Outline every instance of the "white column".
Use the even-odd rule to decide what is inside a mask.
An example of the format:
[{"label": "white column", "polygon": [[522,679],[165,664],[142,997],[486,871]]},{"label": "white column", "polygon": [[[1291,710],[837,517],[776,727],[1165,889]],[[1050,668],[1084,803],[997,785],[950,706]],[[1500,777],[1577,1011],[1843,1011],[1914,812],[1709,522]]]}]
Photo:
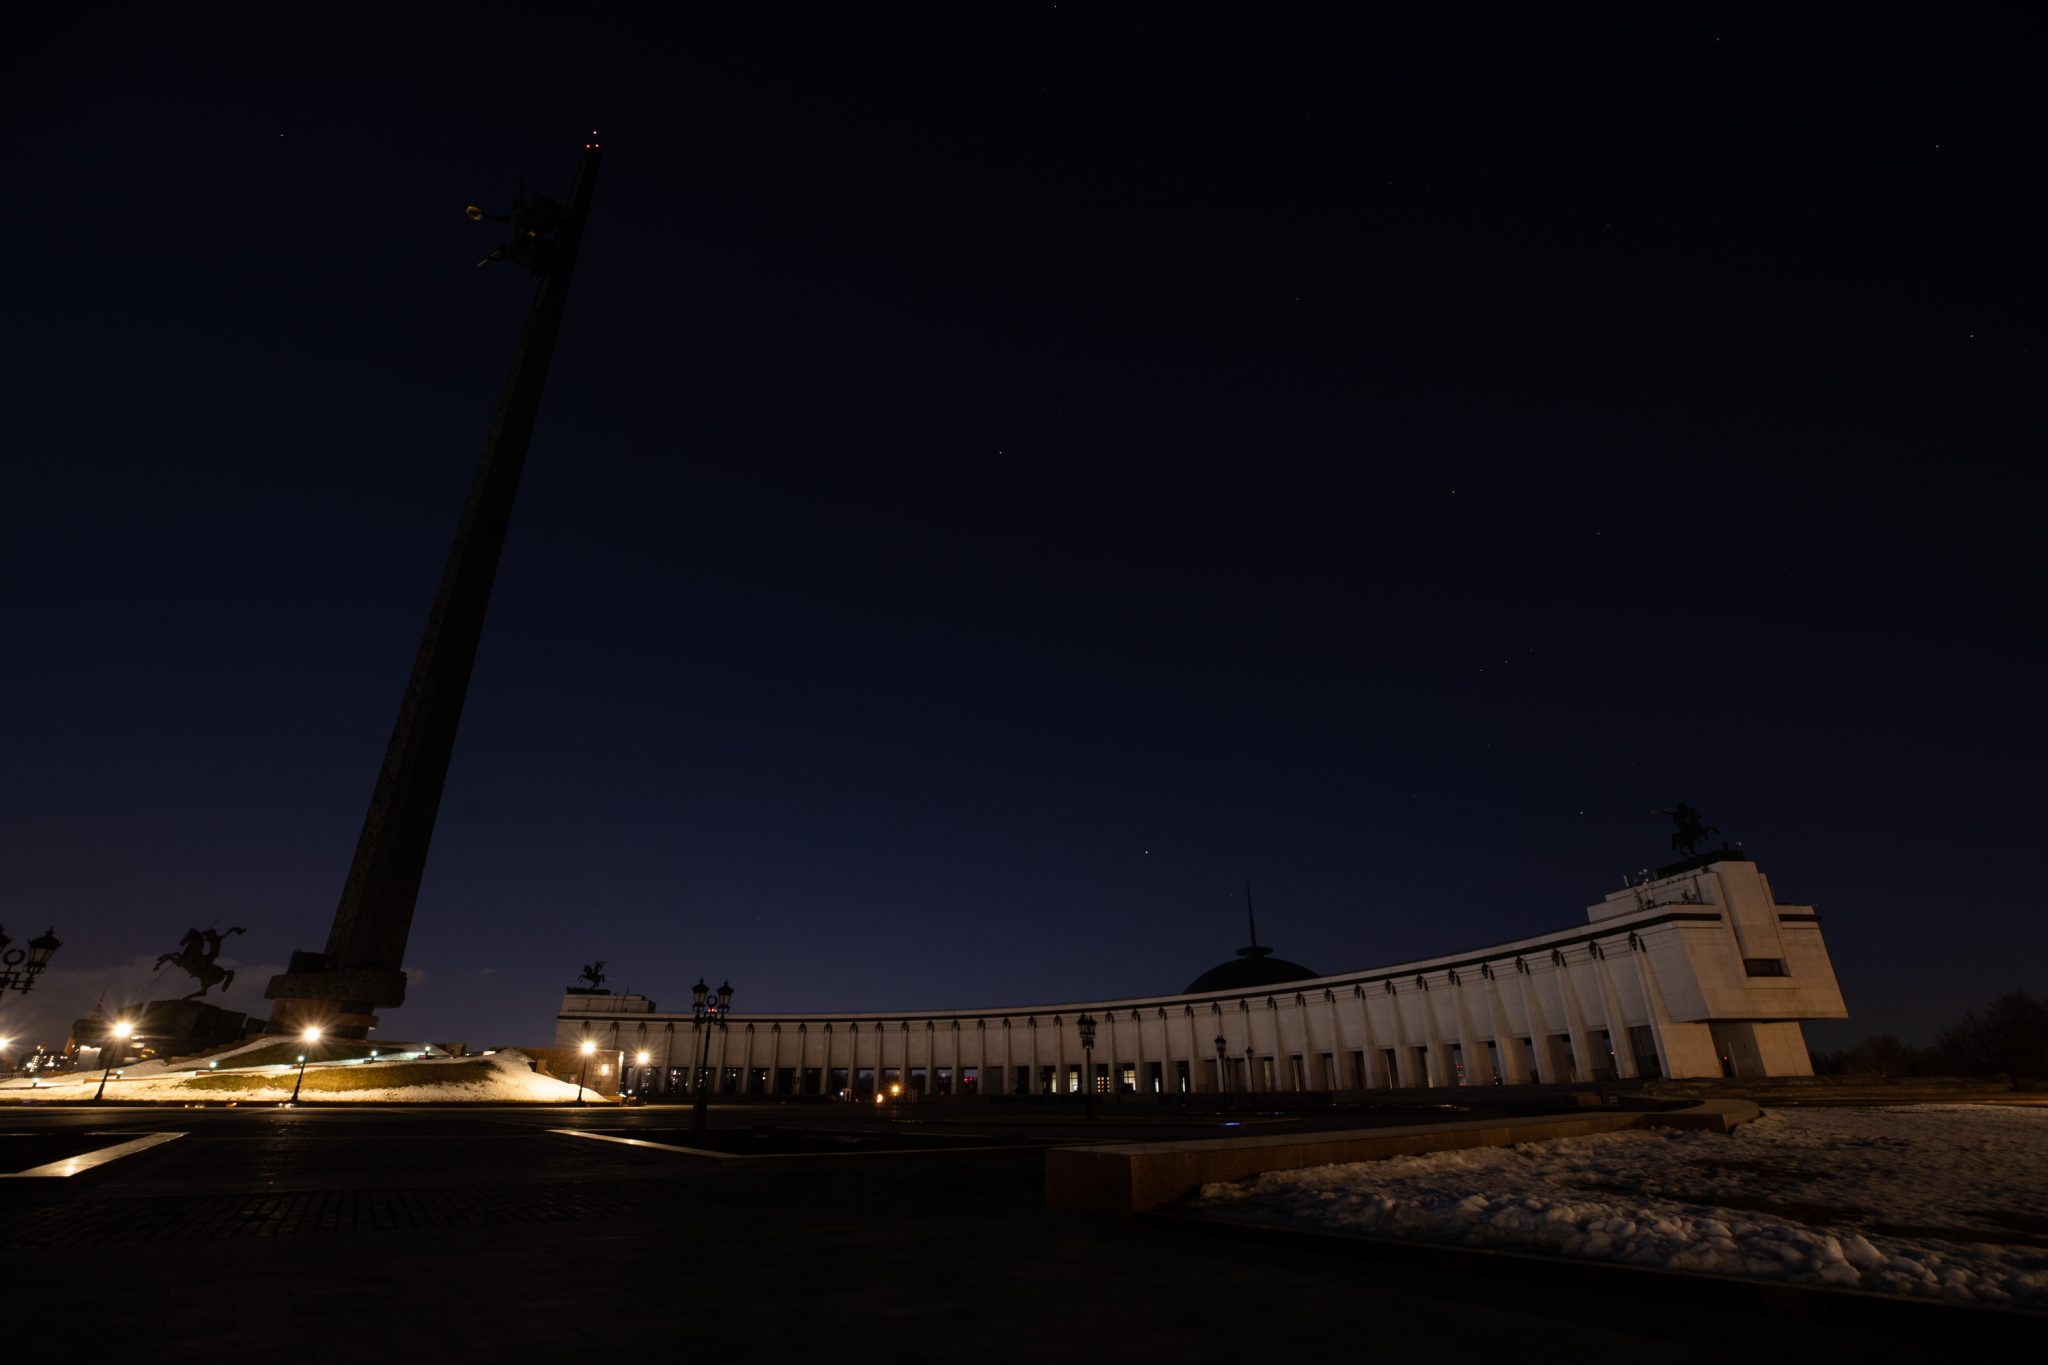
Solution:
[{"label": "white column", "polygon": [[1527,1021],[1536,1057],[1537,1079],[1543,1083],[1556,1084],[1562,1081],[1554,1051],[1553,1032],[1533,983],[1533,972],[1524,959],[1517,957],[1516,966]]},{"label": "white column", "polygon": [[[1223,1056],[1217,1057],[1217,1089],[1226,1095],[1231,1091],[1231,1059],[1239,1055],[1236,1044],[1231,1044],[1231,1017],[1223,1012],[1223,1001],[1210,1001],[1208,1008],[1208,1024],[1217,1025],[1217,1038],[1223,1039]],[[1211,1047],[1215,1040],[1204,1040]]]},{"label": "white column", "polygon": [[1488,963],[1481,969],[1484,990],[1489,1006],[1499,1057],[1500,1073],[1505,1084],[1526,1084],[1529,1077],[1515,1033],[1512,1020],[1502,998],[1497,973]]},{"label": "white column", "polygon": [[1666,1027],[1671,1021],[1655,977],[1647,947],[1638,935],[1632,933],[1630,946],[1639,972],[1639,983],[1662,1075],[1668,1078],[1675,1074],[1670,1047],[1666,1037]]},{"label": "white column", "polygon": [[1254,1021],[1248,999],[1239,999],[1237,1014],[1242,1026],[1244,1036],[1231,1049],[1232,1056],[1243,1058],[1247,1069],[1245,1075],[1247,1093],[1256,1094],[1259,1090],[1259,1078],[1257,1070],[1257,1046]]},{"label": "white column", "polygon": [[1389,979],[1383,989],[1391,1007],[1395,1045],[1395,1063],[1393,1083],[1398,1088],[1409,1088],[1428,1085],[1426,1075],[1420,1079],[1413,1076],[1414,1066],[1412,1056],[1413,1047],[1397,984]]},{"label": "white column", "polygon": [[[1118,1069],[1117,1022],[1115,1009],[1105,1010],[1106,1038],[1109,1054],[1107,1065],[1111,1087],[1110,1093],[1113,1098],[1119,1096],[1118,1081]],[[1084,1079],[1084,1087],[1092,1090],[1095,1083],[1094,1077],[1090,1075]]]},{"label": "white column", "polygon": [[1553,950],[1553,967],[1565,1013],[1565,1027],[1571,1042],[1579,1082],[1591,1081],[1596,1059],[1588,1026],[1569,962],[1561,950]]},{"label": "white column", "polygon": [[[1327,1091],[1333,1088],[1323,1067],[1321,1050],[1317,1047],[1317,1031],[1315,1027],[1315,1011],[1321,999],[1312,1000],[1305,991],[1296,994],[1296,1008],[1300,1014],[1302,1056],[1301,1083],[1304,1090],[1315,1092]],[[1336,1051],[1331,1051],[1331,1069],[1336,1066]]]},{"label": "white column", "polygon": [[1418,1007],[1422,1017],[1425,1049],[1425,1063],[1428,1074],[1425,1084],[1432,1087],[1454,1085],[1455,1077],[1450,1068],[1430,990],[1424,977],[1418,976],[1416,984]]},{"label": "white column", "polygon": [[1487,1040],[1476,1025],[1472,1009],[1471,995],[1465,981],[1473,974],[1473,968],[1462,972],[1447,972],[1446,980],[1450,982],[1454,1017],[1457,1027],[1459,1045],[1464,1057],[1466,1083],[1470,1085],[1490,1085],[1493,1079],[1493,1068],[1485,1045]]},{"label": "white column", "polygon": [[[1371,989],[1361,985],[1353,988],[1358,1003],[1361,1022],[1361,1043],[1364,1056],[1364,1070],[1358,1081],[1362,1087],[1373,1088],[1375,1080],[1381,1075],[1382,1058],[1371,1016]],[[1385,1085],[1392,1086],[1398,1084],[1397,1076],[1387,1075]]]},{"label": "white column", "polygon": [[1605,1028],[1611,1043],[1615,1068],[1620,1078],[1635,1078],[1638,1074],[1628,1037],[1626,1020],[1623,1015],[1604,947],[1596,941],[1588,946],[1592,951],[1595,974],[1601,994]]},{"label": "white column", "polygon": [[1287,1061],[1293,1053],[1286,1050],[1286,1029],[1280,1026],[1280,1001],[1269,994],[1266,998],[1266,1026],[1274,1031],[1274,1091],[1292,1091],[1294,1087],[1294,1066]]}]

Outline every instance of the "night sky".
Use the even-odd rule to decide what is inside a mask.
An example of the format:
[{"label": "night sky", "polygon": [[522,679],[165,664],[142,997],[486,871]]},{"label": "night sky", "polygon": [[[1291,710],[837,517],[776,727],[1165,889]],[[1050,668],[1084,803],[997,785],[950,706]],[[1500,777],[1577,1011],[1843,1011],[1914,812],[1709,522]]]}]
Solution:
[{"label": "night sky", "polygon": [[320,948],[531,285],[460,210],[508,204],[517,181],[560,195],[593,128],[607,159],[494,599],[410,943],[411,994],[379,1034],[494,1045],[548,1040],[561,989],[585,962],[674,1008],[698,975],[735,983],[737,1012],[1020,1004],[1173,991],[1244,943],[1244,883],[1256,884],[1262,941],[1331,973],[1570,927],[1626,874],[1671,858],[1662,808],[1684,799],[1755,856],[1783,901],[1816,904],[1853,1018],[1807,1032],[1818,1047],[1885,1030],[1920,1039],[1964,1008],[2044,981],[2041,495],[2041,30],[2018,12],[1833,11],[1825,29],[1668,6],[1646,13],[1026,7],[762,14],[751,28],[498,5],[453,9],[72,10],[11,34],[5,58],[6,262],[0,923],[19,943],[53,923],[66,944],[34,994],[0,1004],[0,1032],[59,1044],[73,1016],[189,988],[148,968],[190,926],[246,925],[233,1004],[251,1011],[291,950]]}]

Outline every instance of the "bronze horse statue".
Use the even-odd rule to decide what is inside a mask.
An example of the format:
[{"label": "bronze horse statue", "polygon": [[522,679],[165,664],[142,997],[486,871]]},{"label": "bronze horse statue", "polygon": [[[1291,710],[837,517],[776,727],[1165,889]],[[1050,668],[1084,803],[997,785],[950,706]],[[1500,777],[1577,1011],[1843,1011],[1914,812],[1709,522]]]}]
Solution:
[{"label": "bronze horse statue", "polygon": [[217,983],[224,993],[229,989],[235,974],[234,970],[215,965],[224,937],[245,932],[240,926],[216,933],[210,926],[207,930],[191,929],[182,937],[180,951],[160,955],[153,970],[161,970],[166,963],[173,963],[200,982],[199,989],[181,998],[193,999],[204,995]]},{"label": "bronze horse statue", "polygon": [[1652,812],[1671,815],[1675,828],[1669,840],[1674,851],[1688,858],[1697,856],[1697,845],[1709,836],[1720,832],[1717,827],[1705,824],[1699,813],[1687,803],[1679,802],[1672,808]]}]

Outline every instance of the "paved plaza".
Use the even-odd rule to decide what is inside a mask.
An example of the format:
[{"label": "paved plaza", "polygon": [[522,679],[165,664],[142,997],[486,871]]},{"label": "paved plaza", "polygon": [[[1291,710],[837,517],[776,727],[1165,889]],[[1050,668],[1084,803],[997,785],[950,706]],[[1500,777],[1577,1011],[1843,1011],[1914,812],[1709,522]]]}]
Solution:
[{"label": "paved plaza", "polygon": [[[1048,1212],[1041,1196],[1044,1145],[1084,1137],[1166,1137],[1219,1129],[1227,1116],[1114,1117],[1091,1127],[1060,1109],[883,1115],[829,1105],[717,1109],[717,1146],[780,1153],[726,1161],[670,1150],[689,1141],[687,1109],[13,1109],[0,1118],[0,1151],[10,1170],[158,1131],[188,1135],[71,1179],[0,1180],[0,1246],[16,1275],[24,1318],[96,1352],[147,1351],[152,1359],[538,1360],[703,1350],[727,1360],[1242,1359],[1256,1354],[1444,1360],[1504,1349],[1520,1360],[1809,1361],[1852,1349],[1885,1359],[1898,1327],[1816,1315],[1791,1298],[1737,1312],[1584,1275],[1562,1280],[1431,1257],[1354,1256],[1328,1245]],[[592,1140],[558,1129],[646,1143]]]}]

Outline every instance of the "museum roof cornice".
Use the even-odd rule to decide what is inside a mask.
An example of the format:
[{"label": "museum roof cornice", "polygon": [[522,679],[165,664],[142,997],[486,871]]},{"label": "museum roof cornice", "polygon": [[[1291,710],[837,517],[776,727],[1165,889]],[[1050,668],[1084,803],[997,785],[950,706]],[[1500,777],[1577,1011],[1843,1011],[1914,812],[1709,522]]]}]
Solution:
[{"label": "museum roof cornice", "polygon": [[[1413,989],[1414,978],[1528,958],[1530,968],[1551,968],[1550,953],[1583,944],[1626,944],[1633,933],[1669,925],[1723,922],[1724,916],[1716,909],[1689,903],[1680,908],[1667,903],[1613,916],[1589,927],[1573,927],[1492,946],[1360,971],[1226,990],[1020,1006],[944,1009],[801,1012],[764,1011],[758,1014],[735,1014],[731,1022],[785,1023],[824,1026],[924,1020],[989,1020],[1063,1017],[1083,1010],[1127,1012],[1151,1008],[1220,1006],[1259,998],[1394,985],[1396,990]],[[557,1020],[693,1022],[689,1011],[632,1013],[563,1011]],[[1802,920],[1812,913],[1805,907],[1782,907],[1781,920]]]}]

